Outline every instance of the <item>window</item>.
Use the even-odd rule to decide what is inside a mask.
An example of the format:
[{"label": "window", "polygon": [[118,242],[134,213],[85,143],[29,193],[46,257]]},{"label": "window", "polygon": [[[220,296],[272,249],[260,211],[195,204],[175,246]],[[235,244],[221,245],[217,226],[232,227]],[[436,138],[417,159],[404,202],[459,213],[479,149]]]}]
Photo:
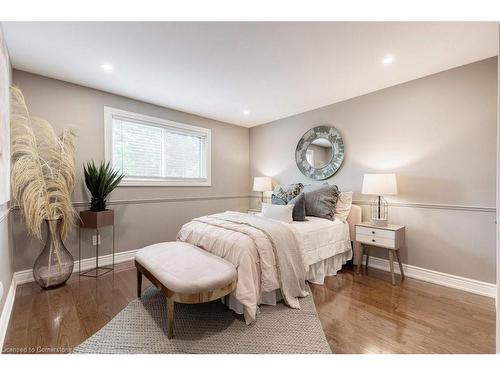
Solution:
[{"label": "window", "polygon": [[122,171],[125,175],[121,185],[137,186],[210,186],[210,129],[202,128],[107,107],[104,108],[105,125],[105,148],[106,160],[111,162],[114,167]]}]

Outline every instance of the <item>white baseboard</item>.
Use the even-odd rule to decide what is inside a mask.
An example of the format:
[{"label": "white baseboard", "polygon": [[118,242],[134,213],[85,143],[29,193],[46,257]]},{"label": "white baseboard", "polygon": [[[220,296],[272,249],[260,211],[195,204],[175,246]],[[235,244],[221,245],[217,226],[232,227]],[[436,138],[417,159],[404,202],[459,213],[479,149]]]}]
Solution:
[{"label": "white baseboard", "polygon": [[[34,281],[32,268],[27,270],[19,271],[14,273],[13,278],[18,285]],[[115,264],[133,260],[137,250],[131,250],[129,251],[115,253]],[[91,258],[81,260],[81,271],[88,270],[95,267],[95,257]],[[112,254],[107,255],[99,256],[99,266],[104,266],[112,264]],[[78,272],[78,261],[74,261],[74,267],[73,272]]]},{"label": "white baseboard", "polygon": [[[497,290],[497,286],[494,284],[458,276],[444,273],[432,270],[426,269],[411,265],[403,264],[403,268],[405,276],[432,283],[470,292],[481,295],[496,298]],[[389,260],[375,257],[370,257],[369,262],[369,266],[378,269],[386,271],[390,271]],[[399,268],[396,262],[394,264],[394,269],[395,273],[400,274]]]},{"label": "white baseboard", "polygon": [[[11,283],[0,318],[0,354],[2,349],[10,318],[15,298],[17,286],[26,283],[34,281],[32,268],[27,270],[19,271],[14,273],[12,279]],[[133,260],[137,250],[131,250],[118,253],[115,253],[114,263],[116,264],[128,261]],[[95,267],[95,257],[82,260],[81,265],[81,270],[84,271]],[[99,256],[99,265],[102,266],[112,264],[112,254]],[[73,272],[78,272],[78,261],[75,261]]]}]

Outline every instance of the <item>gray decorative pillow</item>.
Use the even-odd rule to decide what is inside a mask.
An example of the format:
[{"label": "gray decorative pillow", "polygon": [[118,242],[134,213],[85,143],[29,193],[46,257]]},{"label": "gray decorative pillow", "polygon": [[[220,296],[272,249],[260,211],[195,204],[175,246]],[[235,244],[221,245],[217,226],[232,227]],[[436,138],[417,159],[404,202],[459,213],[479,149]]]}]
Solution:
[{"label": "gray decorative pillow", "polygon": [[289,200],[287,204],[292,204],[294,205],[293,212],[293,221],[306,221],[305,198],[305,193],[301,193],[294,198],[290,200]]},{"label": "gray decorative pillow", "polygon": [[336,185],[324,185],[314,189],[306,189],[305,194],[305,210],[307,216],[313,216],[328,219],[333,221],[334,217],[337,200],[340,192]]}]

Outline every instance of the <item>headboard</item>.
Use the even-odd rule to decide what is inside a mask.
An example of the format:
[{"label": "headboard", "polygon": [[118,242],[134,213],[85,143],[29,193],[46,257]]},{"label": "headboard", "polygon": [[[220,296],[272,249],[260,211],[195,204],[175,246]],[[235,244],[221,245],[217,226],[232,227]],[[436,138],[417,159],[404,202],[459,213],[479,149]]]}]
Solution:
[{"label": "headboard", "polygon": [[351,209],[347,219],[348,225],[349,223],[349,228],[351,240],[353,240],[354,242],[355,236],[355,225],[361,223],[362,219],[362,210],[360,206],[352,204]]},{"label": "headboard", "polygon": [[349,227],[350,237],[353,242],[353,252],[354,250],[353,258],[353,262],[356,266],[360,261],[361,257],[359,245],[355,240],[355,225],[361,223],[362,219],[362,210],[360,206],[352,204],[347,220]]}]

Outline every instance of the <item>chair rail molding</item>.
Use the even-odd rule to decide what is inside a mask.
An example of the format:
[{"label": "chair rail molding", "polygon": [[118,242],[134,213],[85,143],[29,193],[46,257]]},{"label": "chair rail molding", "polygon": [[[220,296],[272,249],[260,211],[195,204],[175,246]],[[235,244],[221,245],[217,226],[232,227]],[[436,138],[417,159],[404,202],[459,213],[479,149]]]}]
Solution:
[{"label": "chair rail molding", "polygon": [[[451,210],[472,211],[487,212],[491,212],[496,213],[496,207],[480,206],[458,205],[446,204],[426,203],[404,202],[388,202],[388,206],[393,207],[402,207],[415,208],[430,209]],[[362,205],[369,205],[372,203],[370,201],[362,200],[353,200],[353,204]]]}]

